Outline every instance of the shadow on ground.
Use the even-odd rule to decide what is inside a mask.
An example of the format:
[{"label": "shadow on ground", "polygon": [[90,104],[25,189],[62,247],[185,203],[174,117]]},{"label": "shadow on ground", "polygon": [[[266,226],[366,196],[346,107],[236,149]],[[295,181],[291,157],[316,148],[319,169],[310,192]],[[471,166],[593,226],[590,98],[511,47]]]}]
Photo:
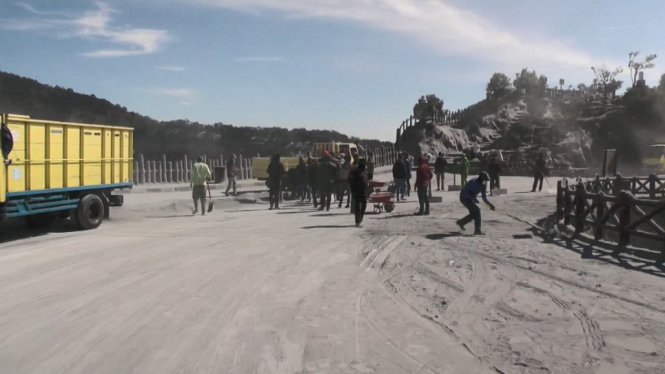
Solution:
[{"label": "shadow on ground", "polygon": [[430,240],[441,240],[452,237],[459,237],[464,235],[460,232],[452,232],[448,233],[434,234],[426,235],[425,237]]},{"label": "shadow on ground", "polygon": [[32,229],[27,227],[22,219],[11,219],[2,223],[0,231],[0,244],[9,243],[15,241],[46,236],[50,234],[54,234],[71,233],[79,231],[69,220],[58,220],[52,224],[46,227],[37,229]]},{"label": "shadow on ground", "polygon": [[356,226],[354,225],[318,225],[316,226],[310,226],[302,227],[302,229],[326,229],[331,228],[329,229],[344,228],[353,228]]},{"label": "shadow on ground", "polygon": [[548,231],[543,232],[534,228],[530,229],[533,233],[547,243],[553,244],[565,249],[579,254],[582,259],[592,259],[600,261],[627,269],[665,278],[665,267],[662,262],[659,262],[661,258],[659,253],[643,249],[635,248],[629,252],[619,252],[620,248],[618,245],[606,242],[596,241],[581,235],[571,238],[561,235],[553,235],[550,229],[554,229],[557,224],[556,216],[552,215],[538,221],[537,225]]}]

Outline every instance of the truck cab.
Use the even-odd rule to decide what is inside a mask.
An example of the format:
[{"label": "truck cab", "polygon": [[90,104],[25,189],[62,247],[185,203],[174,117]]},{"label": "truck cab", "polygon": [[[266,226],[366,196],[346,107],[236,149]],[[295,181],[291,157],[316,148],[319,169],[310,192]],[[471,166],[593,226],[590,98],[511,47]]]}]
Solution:
[{"label": "truck cab", "polygon": [[355,162],[353,155],[355,154],[359,154],[359,150],[357,145],[353,143],[330,142],[328,143],[315,143],[315,147],[314,152],[315,156],[322,157],[325,150],[326,151],[336,154],[343,153],[352,157],[352,163]]}]

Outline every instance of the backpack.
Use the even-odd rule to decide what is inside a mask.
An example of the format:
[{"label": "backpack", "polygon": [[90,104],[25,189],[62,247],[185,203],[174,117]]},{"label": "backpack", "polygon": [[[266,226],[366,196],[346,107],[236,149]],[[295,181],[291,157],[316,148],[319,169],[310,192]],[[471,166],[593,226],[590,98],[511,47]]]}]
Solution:
[{"label": "backpack", "polygon": [[2,155],[5,160],[7,159],[13,148],[14,143],[13,136],[10,129],[6,125],[3,121],[1,124],[1,145]]}]

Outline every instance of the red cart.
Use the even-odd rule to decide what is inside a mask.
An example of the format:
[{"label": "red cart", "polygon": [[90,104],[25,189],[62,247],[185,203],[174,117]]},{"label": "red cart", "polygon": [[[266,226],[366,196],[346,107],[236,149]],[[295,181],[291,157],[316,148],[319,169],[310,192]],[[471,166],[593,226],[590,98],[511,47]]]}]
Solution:
[{"label": "red cart", "polygon": [[381,192],[381,188],[386,186],[387,183],[375,181],[369,181],[369,186],[372,191],[369,197],[369,201],[373,204],[375,214],[376,213],[382,213],[384,209],[389,213],[393,211],[395,207],[394,196],[393,192]]}]

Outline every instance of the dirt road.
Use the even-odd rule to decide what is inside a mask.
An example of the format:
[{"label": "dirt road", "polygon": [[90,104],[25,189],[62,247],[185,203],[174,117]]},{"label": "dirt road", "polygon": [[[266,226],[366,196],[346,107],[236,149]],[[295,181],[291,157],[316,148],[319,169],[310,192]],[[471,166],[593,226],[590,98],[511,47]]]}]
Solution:
[{"label": "dirt road", "polygon": [[[266,203],[246,204],[218,197],[214,213],[207,217],[192,217],[186,192],[126,196],[126,206],[112,213],[114,218],[95,231],[80,233],[56,228],[55,233],[22,240],[16,231],[0,248],[0,373],[501,373],[662,373],[665,367],[665,294],[661,269],[647,266],[631,271],[604,257],[582,260],[574,244],[546,243],[539,237],[517,240],[511,235],[526,232],[527,226],[497,212],[484,212],[486,237],[460,236],[454,229],[454,219],[464,214],[452,193],[445,193],[444,204],[436,204],[430,217],[407,216],[415,210],[415,202],[400,203],[392,215],[368,215],[364,231],[352,227],[352,217],[340,209],[320,214],[307,205],[287,204],[279,211],[268,211]],[[535,221],[553,211],[554,198],[546,195],[515,194],[494,199],[507,212]],[[514,179],[514,188],[520,188],[529,181]]]}]

